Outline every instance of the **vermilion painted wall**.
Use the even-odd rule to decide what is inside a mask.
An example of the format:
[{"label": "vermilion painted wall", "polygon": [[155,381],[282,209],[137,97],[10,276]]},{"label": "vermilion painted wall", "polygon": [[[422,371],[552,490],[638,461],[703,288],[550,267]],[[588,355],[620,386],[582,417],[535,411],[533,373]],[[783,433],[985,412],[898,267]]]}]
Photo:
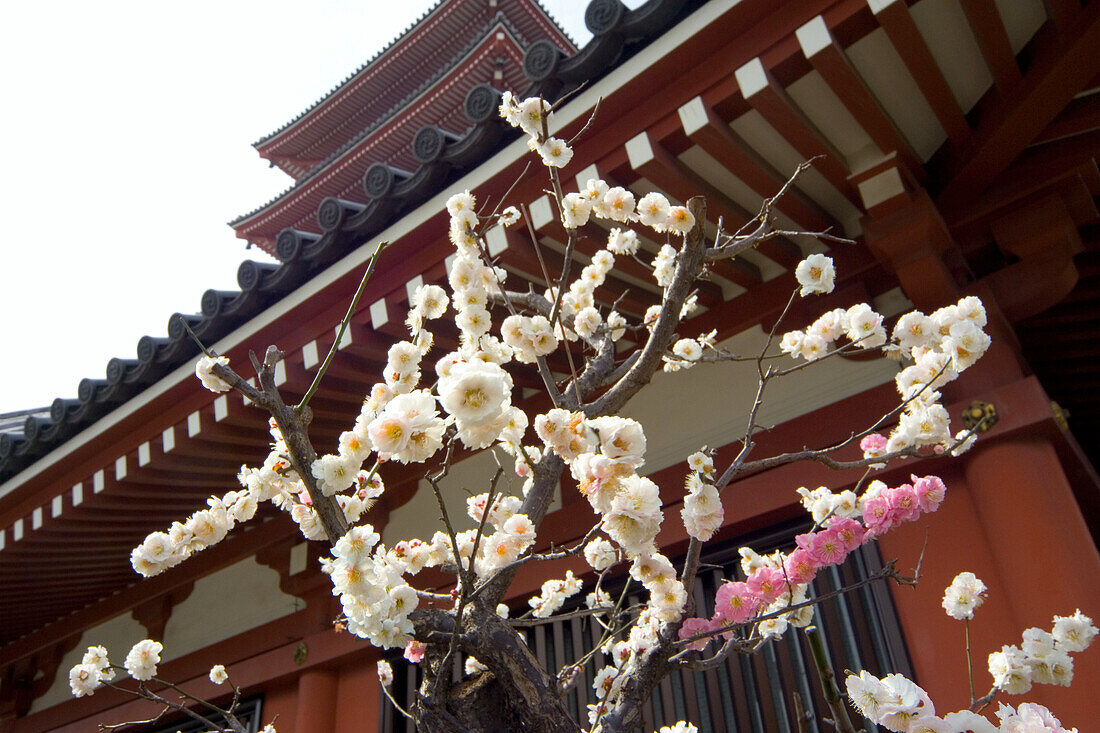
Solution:
[{"label": "vermilion painted wall", "polygon": [[[1022,631],[1032,625],[1050,631],[1053,615],[1071,615],[1078,608],[1100,620],[1100,558],[1054,449],[1047,439],[1023,435],[980,443],[957,470],[946,476],[949,496],[939,511],[925,520],[898,528],[879,541],[884,557],[917,558],[925,547],[919,587],[893,587],[893,593],[919,682],[928,691],[942,713],[964,708],[969,704],[964,623],[947,617],[941,606],[943,591],[959,571],[970,570],[988,585],[987,599],[970,624],[975,686],[979,697],[990,691],[992,681],[987,669],[987,655],[1007,644],[1020,645]],[[1074,655],[1075,673],[1072,688],[1036,684],[1028,694],[998,697],[1011,706],[1030,700],[1048,706],[1065,724],[1089,731],[1096,714],[1092,691],[1100,689],[1100,645]]]}]

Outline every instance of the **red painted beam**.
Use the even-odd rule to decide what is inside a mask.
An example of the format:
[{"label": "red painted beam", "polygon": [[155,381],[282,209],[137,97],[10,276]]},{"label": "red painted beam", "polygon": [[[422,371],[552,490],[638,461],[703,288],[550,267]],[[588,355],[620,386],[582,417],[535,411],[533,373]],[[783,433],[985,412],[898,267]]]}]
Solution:
[{"label": "red painted beam", "polygon": [[982,120],[962,155],[944,178],[947,182],[937,197],[937,203],[955,205],[973,198],[997,179],[1008,166],[1070,102],[1073,98],[1100,70],[1100,55],[1096,50],[1100,45],[1100,4],[1093,3],[1083,12],[1080,23],[1065,37],[1052,40],[1040,49],[1031,68],[1010,99],[1001,100],[1001,104]]},{"label": "red painted beam", "polygon": [[[813,165],[828,181],[858,209],[862,211],[862,201],[858,193],[848,180],[850,173],[840,154],[819,134],[811,123],[805,118],[778,83],[763,66],[759,59],[755,59],[738,70],[739,80],[742,92],[749,104],[806,160],[815,159]],[[748,79],[757,79],[760,74],[764,74],[764,84],[747,86]]]},{"label": "red painted beam", "polygon": [[1072,136],[1079,135],[1100,129],[1100,93],[1073,100],[1033,141],[1033,145],[1049,142]]},{"label": "red painted beam", "polygon": [[884,155],[895,151],[915,179],[923,181],[925,174],[923,166],[906,139],[901,135],[890,118],[881,107],[849,62],[844,52],[830,34],[823,18],[819,17],[799,29],[799,39],[806,57],[846,108],[864,129]]},{"label": "red painted beam", "polygon": [[[787,180],[733,132],[718,116],[714,109],[701,100],[694,100],[695,108],[700,108],[707,118],[705,123],[689,131],[683,108],[681,115],[689,138],[741,180],[763,199],[774,196]],[[818,205],[793,187],[776,202],[776,208],[802,227],[812,231],[841,230],[840,225]]]},{"label": "red painted beam", "polygon": [[970,135],[970,128],[939,66],[934,58],[903,0],[894,0],[878,11],[875,16],[925,97],[953,144],[960,144]]},{"label": "red painted beam", "polygon": [[961,4],[971,28],[981,49],[998,90],[1003,97],[1023,78],[995,0],[961,0]]}]

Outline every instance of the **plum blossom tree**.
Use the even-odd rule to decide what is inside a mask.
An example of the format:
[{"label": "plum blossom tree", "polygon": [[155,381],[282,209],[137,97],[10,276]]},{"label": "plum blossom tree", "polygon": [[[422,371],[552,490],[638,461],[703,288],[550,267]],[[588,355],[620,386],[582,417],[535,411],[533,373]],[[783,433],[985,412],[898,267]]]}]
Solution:
[{"label": "plum blossom tree", "polygon": [[[282,355],[275,346],[253,362],[259,386],[250,385],[224,358],[205,350],[195,373],[214,392],[235,389],[271,415],[272,450],[262,465],[240,469],[240,488],[209,500],[208,507],[148,537],[131,555],[139,574],[153,576],[219,541],[267,500],[289,515],[307,539],[329,543],[323,566],[342,605],[341,627],[381,649],[404,647],[406,658],[423,666],[423,683],[410,710],[392,702],[424,731],[522,730],[543,733],[635,730],[655,685],[676,669],[715,669],[729,654],[751,654],[792,628],[804,628],[813,648],[821,649],[808,587],[818,573],[903,523],[938,509],[948,489],[938,477],[926,474],[894,487],[872,478],[874,471],[894,461],[963,452],[975,439],[974,429],[953,433],[938,390],[980,359],[990,343],[983,304],[971,296],[928,315],[909,312],[888,332],[884,317],[865,302],[825,312],[804,330],[778,330],[795,300],[833,291],[836,270],[830,257],[811,253],[795,270],[798,284],[759,353],[738,355],[719,345],[716,333],[683,333],[688,318],[697,308],[695,289],[714,266],[770,239],[798,234],[777,228],[771,198],[741,231],[707,234],[705,201],[698,196],[678,207],[657,192],[642,196],[593,178],[580,192],[564,194],[558,171],[572,159],[571,142],[550,135],[553,107],[539,98],[520,100],[503,95],[501,116],[527,134],[529,147],[544,163],[567,243],[556,279],[544,268],[545,293],[512,291],[484,241],[490,227],[517,225],[526,217],[514,207],[481,205],[468,190],[448,199],[449,236],[457,251],[448,275],[451,293],[434,284],[418,287],[405,323],[410,337],[391,346],[384,372],[332,453],[320,452],[309,439],[310,400],[332,357],[331,351],[302,401],[286,405],[273,377]],[[688,456],[680,517],[691,542],[679,566],[662,553],[655,538],[666,517],[657,484],[641,474],[648,444],[643,426],[619,412],[659,371],[682,372],[700,363],[737,360],[754,364],[759,381],[735,457],[721,465],[705,446]],[[1006,647],[989,658],[995,686],[969,710],[938,718],[928,694],[902,676],[851,675],[845,686],[852,706],[870,720],[893,731],[1062,730],[1049,712],[1037,706],[1001,707],[999,727],[978,712],[999,693],[1022,693],[1034,682],[1069,684],[1073,653],[1085,648],[1097,631],[1081,612],[1056,619],[1051,633],[1029,628],[1021,648]],[[898,360],[898,406],[837,445],[757,456],[760,408],[776,381],[828,359],[870,351]],[[703,546],[723,524],[722,491],[742,475],[809,460],[837,469],[865,468],[864,478],[851,490],[797,489],[814,525],[787,551],[763,555],[748,547],[740,549],[745,580],[725,582],[714,595],[715,614],[705,616],[693,601]],[[571,719],[562,696],[578,679],[576,664],[545,670],[528,648],[520,627],[559,617],[567,600],[589,591],[578,611],[598,619],[604,634],[596,644],[612,661],[597,673],[587,721]],[[385,544],[364,515],[385,489],[387,463],[422,464],[438,503],[441,526],[433,535]],[[663,296],[638,322],[598,303],[594,295],[620,258],[641,259],[639,228],[663,244],[647,265]],[[226,710],[188,697],[170,701],[153,687],[179,689],[155,678],[161,644],[147,639],[131,650],[124,667],[138,684],[132,692],[198,718],[213,730],[243,731],[230,706]],[[536,549],[542,522],[566,470],[594,511],[595,521],[580,542],[565,548]],[[500,468],[466,504],[476,529],[457,531],[439,484],[460,453],[493,450]],[[593,584],[573,575],[546,579],[519,620],[502,604],[517,573],[538,573],[548,560],[583,556],[596,576]],[[112,683],[115,670],[102,647],[93,647],[69,675],[75,696]],[[943,607],[967,624],[984,597],[984,584],[965,572],[948,588]],[[614,222],[606,243],[577,274],[570,272],[580,228],[593,218]],[[549,407],[530,412],[517,399],[514,365],[534,365]],[[645,593],[643,603],[628,611],[606,590],[607,580],[624,567]],[[836,729],[855,730],[823,654],[816,658]],[[457,350],[436,350],[432,323],[451,312],[461,336]],[[415,578],[425,568],[438,568],[454,578],[449,588],[425,588]],[[505,466],[524,480],[517,496],[498,488]],[[346,327],[385,244],[374,255],[342,325]],[[889,564],[872,579],[914,583]],[[547,357],[561,354],[569,374],[557,377]],[[393,672],[383,661],[378,675],[387,696]],[[462,659],[469,679],[456,684],[450,671]],[[221,685],[228,672],[216,664],[209,678]],[[660,731],[696,730],[686,721]],[[844,246],[827,231],[809,234]]]}]

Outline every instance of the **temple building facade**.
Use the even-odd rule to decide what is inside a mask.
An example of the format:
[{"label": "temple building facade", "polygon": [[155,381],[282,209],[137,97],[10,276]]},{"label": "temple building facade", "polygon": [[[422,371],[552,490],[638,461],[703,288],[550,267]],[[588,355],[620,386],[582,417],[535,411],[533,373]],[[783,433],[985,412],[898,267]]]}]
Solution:
[{"label": "temple building facade", "polygon": [[[592,0],[584,16],[593,37],[579,49],[534,0],[442,0],[406,32],[303,113],[254,145],[263,158],[295,178],[287,192],[230,223],[239,237],[277,257],[278,265],[245,260],[238,271],[239,291],[206,291],[197,312],[171,314],[166,334],[141,336],[136,350],[46,409],[0,415],[0,733],[81,732],[157,714],[156,707],[108,689],[73,700],[66,673],[90,644],[103,644],[119,659],[140,638],[164,642],[161,676],[204,698],[226,699],[206,677],[212,663],[223,663],[244,695],[256,731],[274,718],[280,733],[407,730],[378,690],[377,650],[332,625],[341,609],[318,565],[325,543],[305,543],[292,522],[269,505],[216,546],[149,580],[135,575],[128,554],[142,539],[233,488],[241,464],[258,465],[268,453],[267,416],[234,393],[213,396],[193,377],[198,351],[183,325],[241,369],[273,343],[285,353],[275,378],[288,400],[306,393],[378,243],[389,242],[312,404],[311,434],[320,450],[332,450],[380,374],[418,285],[445,282],[449,255],[445,201],[455,190],[524,205],[532,226],[490,230],[488,246],[518,292],[548,286],[535,251],[563,254],[565,237],[525,143],[496,113],[502,91],[563,101],[552,123],[564,139],[581,133],[561,180],[569,192],[596,176],[641,195],[658,190],[677,202],[705,195],[711,231],[749,223],[804,160],[814,164],[776,204],[776,220],[790,233],[715,269],[697,292],[700,309],[681,329],[686,335],[709,332],[738,354],[758,350],[788,302],[798,261],[814,251],[833,256],[839,277],[832,294],[794,303],[782,328],[802,328],[823,311],[867,301],[889,318],[915,307],[928,312],[973,294],[985,303],[993,345],[979,363],[941,391],[954,421],[986,417],[977,446],[960,458],[893,464],[878,476],[896,485],[914,472],[941,474],[949,491],[938,513],[894,531],[818,582],[818,594],[868,577],[889,561],[922,570],[915,589],[877,582],[823,604],[818,611],[835,668],[906,673],[927,690],[943,713],[969,704],[963,628],[940,608],[943,590],[960,570],[972,570],[989,586],[989,598],[970,627],[979,688],[987,686],[984,658],[1057,614],[1100,614],[1100,482],[1094,466],[1100,445],[1100,169],[1100,3],[1075,0],[650,0],[631,9],[616,0]],[[625,410],[646,428],[649,447],[644,472],[660,486],[666,516],[658,543],[675,560],[689,540],[679,519],[686,456],[706,444],[731,458],[756,390],[755,365],[724,362],[659,376]],[[802,641],[791,638],[709,674],[683,673],[664,682],[645,716],[649,730],[686,717],[704,730],[796,731],[794,692],[820,722],[828,715]],[[758,454],[832,444],[864,430],[897,405],[896,361],[838,358],[791,376],[762,409]],[[864,473],[797,463],[749,475],[723,491],[725,522],[704,559],[716,568],[700,592],[713,589],[736,564],[737,546],[782,547],[809,524],[796,487],[852,488]],[[389,541],[432,533],[439,515],[422,466],[386,465],[384,496],[365,518]],[[1100,688],[1100,652],[1078,654],[1072,688],[1037,685],[1027,696],[1084,731],[1095,718],[1087,690]],[[638,318],[662,296],[645,264],[622,258],[595,296],[600,304]],[[540,532],[539,546],[579,541],[596,519],[567,478]],[[576,659],[592,631],[576,619],[532,629],[529,642],[547,665]],[[496,465],[483,453],[456,463],[443,486],[457,516]],[[564,559],[516,579],[507,602],[521,609],[546,577],[591,573],[584,560]],[[606,241],[607,228],[592,222],[572,253],[578,271]],[[518,369],[513,403],[539,407],[536,373]],[[579,717],[592,698],[591,669],[569,698]],[[411,695],[417,669],[402,666],[394,694]],[[133,731],[190,730],[166,719]],[[454,347],[456,334],[439,334],[438,355]],[[853,243],[825,240],[797,232],[831,232]],[[559,378],[570,373],[564,358],[550,365]]]}]

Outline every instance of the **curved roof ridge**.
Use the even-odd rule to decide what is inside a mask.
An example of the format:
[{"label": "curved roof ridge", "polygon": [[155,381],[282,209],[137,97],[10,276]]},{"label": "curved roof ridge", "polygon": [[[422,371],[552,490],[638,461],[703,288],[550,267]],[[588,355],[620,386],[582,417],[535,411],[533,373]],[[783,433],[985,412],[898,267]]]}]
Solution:
[{"label": "curved roof ridge", "polygon": [[499,14],[483,33],[460,50],[447,65],[443,66],[423,83],[385,111],[377,118],[285,189],[265,203],[247,213],[243,214],[227,223],[231,226],[235,226],[255,216],[313,180],[333,163],[386,124],[416,99],[459,66],[461,62],[495,33],[502,28],[518,42],[513,25]]},{"label": "curved roof ridge", "polygon": [[280,135],[315,110],[359,75],[397,45],[425,21],[431,15],[447,4],[451,0],[437,0],[436,4],[430,8],[410,24],[398,35],[365,61],[361,65],[304,110],[272,132],[262,137],[253,143],[253,147],[258,147]]},{"label": "curved roof ridge", "polygon": [[[400,216],[401,205],[418,202],[439,191],[445,183],[436,175],[413,176],[417,183],[376,207],[367,207],[355,222],[344,221],[317,240],[323,246],[307,248],[300,244],[286,260],[274,265],[245,259],[238,270],[239,291],[208,290],[203,296],[199,314],[174,313],[169,320],[167,336],[142,336],[137,343],[137,359],[112,358],[107,365],[106,378],[86,378],[80,381],[76,398],[56,398],[49,408],[30,409],[20,422],[0,426],[0,485],[4,485],[21,471],[75,438],[84,430],[140,394],[199,353],[180,322],[185,320],[201,338],[212,343],[308,282],[350,248],[362,243]],[[474,122],[461,139],[449,144],[454,156],[445,164],[457,171],[469,171],[515,137],[495,114],[487,119]],[[629,57],[622,54],[610,64],[593,54],[574,54],[581,64],[569,70],[569,81],[559,78],[557,72],[525,91],[537,94],[540,87],[561,87],[549,95],[557,99],[583,81],[598,80]],[[643,10],[626,14],[644,15],[647,11],[664,10],[666,16],[681,18],[708,0],[648,0]],[[663,31],[663,25],[649,23],[633,28],[632,42],[640,47]],[[421,165],[420,170],[440,165],[438,161]],[[28,436],[22,428],[28,425],[34,430]]]}]

